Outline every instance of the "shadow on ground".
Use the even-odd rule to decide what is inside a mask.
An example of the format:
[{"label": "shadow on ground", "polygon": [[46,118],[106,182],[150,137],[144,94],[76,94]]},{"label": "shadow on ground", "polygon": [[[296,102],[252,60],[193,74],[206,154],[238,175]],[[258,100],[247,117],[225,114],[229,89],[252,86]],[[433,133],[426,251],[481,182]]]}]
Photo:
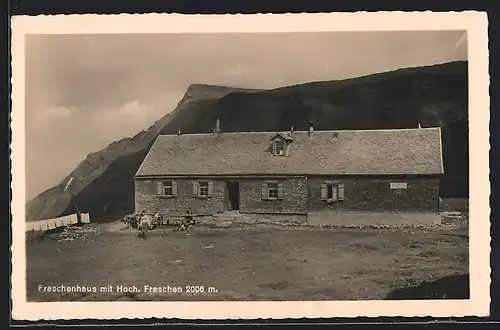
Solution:
[{"label": "shadow on ground", "polygon": [[469,299],[470,295],[469,282],[469,274],[465,274],[461,275],[453,275],[444,277],[432,282],[424,282],[417,286],[395,289],[388,294],[384,299],[387,300],[405,300],[428,299]]}]

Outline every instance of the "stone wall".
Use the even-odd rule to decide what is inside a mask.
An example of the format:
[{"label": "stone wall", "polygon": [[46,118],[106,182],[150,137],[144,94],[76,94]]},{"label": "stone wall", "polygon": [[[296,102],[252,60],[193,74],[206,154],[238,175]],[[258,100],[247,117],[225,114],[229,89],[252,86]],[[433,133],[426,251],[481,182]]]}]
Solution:
[{"label": "stone wall", "polygon": [[[439,212],[439,181],[436,179],[412,179],[408,180],[376,179],[348,179],[329,177],[324,177],[320,178],[308,178],[308,212],[337,211],[354,211],[409,212],[417,211],[430,212]],[[344,185],[344,200],[330,203],[321,200],[321,184],[328,180],[335,181]],[[404,182],[408,185],[406,189],[391,189],[390,182]]]},{"label": "stone wall", "polygon": [[177,196],[171,197],[159,197],[157,194],[157,180],[135,180],[135,211],[139,212],[144,209],[149,212],[153,212],[157,208],[165,215],[172,215],[183,214],[189,206],[194,214],[206,215],[210,215],[215,213],[224,211],[225,193],[225,182],[220,180],[212,180],[213,184],[213,193],[211,197],[203,198],[193,197],[193,180],[185,179],[175,179],[177,186]]},{"label": "stone wall", "polygon": [[[293,178],[273,180],[260,179],[244,180],[239,181],[240,189],[240,213],[266,213],[289,214],[307,214],[307,179],[303,177],[301,178]],[[266,200],[262,198],[262,184],[270,181],[274,181],[283,185],[283,195],[282,199],[276,200]]]},{"label": "stone wall", "polygon": [[[326,177],[314,177],[308,179],[304,177],[294,177],[283,179],[238,179],[240,192],[240,214],[254,214],[301,215],[330,212],[338,213],[347,212],[424,212],[439,213],[439,180],[430,178],[398,180],[357,178],[353,179]],[[188,207],[192,209],[193,213],[201,215],[211,215],[226,211],[226,184],[224,179],[212,179],[213,189],[211,197],[205,198],[193,197],[193,179],[175,179],[177,186],[177,195],[173,197],[157,196],[157,180],[137,179],[135,183],[135,207],[136,213],[144,209],[152,213],[157,207],[162,213],[175,215],[184,213]],[[344,200],[330,203],[321,199],[321,186],[327,181],[334,181],[344,185]],[[271,181],[278,183],[283,187],[283,193],[280,199],[268,200],[262,197],[262,185]],[[391,182],[407,183],[407,189],[390,189]]]}]

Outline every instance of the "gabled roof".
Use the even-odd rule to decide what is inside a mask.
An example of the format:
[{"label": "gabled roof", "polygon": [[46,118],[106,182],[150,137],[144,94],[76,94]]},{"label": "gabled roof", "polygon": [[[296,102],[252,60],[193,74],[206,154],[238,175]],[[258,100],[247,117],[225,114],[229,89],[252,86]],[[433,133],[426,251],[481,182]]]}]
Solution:
[{"label": "gabled roof", "polygon": [[285,132],[277,132],[279,133],[275,133],[271,138],[271,140],[273,140],[277,137],[279,136],[280,137],[286,141],[293,141],[293,136],[292,138],[291,133]]},{"label": "gabled roof", "polygon": [[135,176],[186,175],[281,175],[285,174],[294,175],[428,175],[443,173],[443,166],[440,128],[422,128],[416,129],[371,130],[315,131],[311,139],[306,131],[294,131],[289,156],[273,156],[270,151],[271,139],[277,132],[252,132],[224,133],[219,135],[207,134],[159,135]]}]

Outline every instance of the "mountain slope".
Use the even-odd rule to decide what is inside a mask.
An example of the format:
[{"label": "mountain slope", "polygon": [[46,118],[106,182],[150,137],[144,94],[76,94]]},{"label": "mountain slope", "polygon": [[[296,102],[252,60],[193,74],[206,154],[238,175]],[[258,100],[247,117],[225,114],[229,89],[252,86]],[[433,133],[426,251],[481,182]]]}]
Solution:
[{"label": "mountain slope", "polygon": [[[26,215],[27,221],[32,221],[51,218],[75,212],[71,199],[70,194],[74,196],[74,200],[81,211],[90,212],[92,216],[99,215],[109,215],[133,212],[134,202],[133,204],[134,192],[133,177],[143,159],[161,130],[168,126],[174,127],[175,132],[192,118],[197,118],[204,108],[210,107],[213,103],[228,93],[242,90],[234,88],[194,84],[190,86],[174,111],[173,111],[154,123],[147,131],[141,131],[133,137],[114,142],[104,149],[98,152],[89,154],[60,184],[45,191],[28,202],[26,209]],[[67,192],[63,191],[65,185],[72,176],[74,179]]]},{"label": "mountain slope", "polygon": [[468,89],[467,62],[455,62],[441,65],[407,69],[339,81],[316,82],[263,91],[239,89],[227,87],[200,85],[191,85],[175,110],[158,121],[147,131],[112,144],[102,151],[90,155],[59,185],[44,192],[27,204],[27,220],[49,218],[74,211],[68,194],[62,191],[64,183],[72,176],[76,178],[70,189],[80,210],[90,212],[94,219],[111,218],[132,212],[134,207],[134,189],[133,176],[158,134],[173,134],[180,130],[184,133],[211,132],[216,118],[220,118],[222,131],[268,131],[285,130],[293,126],[298,130],[307,129],[310,120],[314,121],[316,129],[408,128],[412,127],[441,126],[443,130],[443,144],[445,176],[441,185],[441,196],[446,197],[468,197],[468,128],[467,105]]}]

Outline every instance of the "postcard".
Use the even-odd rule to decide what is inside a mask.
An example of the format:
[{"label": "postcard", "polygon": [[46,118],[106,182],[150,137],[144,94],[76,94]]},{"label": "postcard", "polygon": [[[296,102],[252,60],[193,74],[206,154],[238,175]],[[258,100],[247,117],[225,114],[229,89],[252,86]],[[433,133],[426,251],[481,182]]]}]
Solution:
[{"label": "postcard", "polygon": [[488,316],[490,299],[489,95],[487,15],[480,12],[363,12],[355,13],[226,15],[185,15],[173,14],[21,16],[12,18],[12,272],[13,318],[19,320],[153,318],[204,319],[264,319],[399,316]]}]

